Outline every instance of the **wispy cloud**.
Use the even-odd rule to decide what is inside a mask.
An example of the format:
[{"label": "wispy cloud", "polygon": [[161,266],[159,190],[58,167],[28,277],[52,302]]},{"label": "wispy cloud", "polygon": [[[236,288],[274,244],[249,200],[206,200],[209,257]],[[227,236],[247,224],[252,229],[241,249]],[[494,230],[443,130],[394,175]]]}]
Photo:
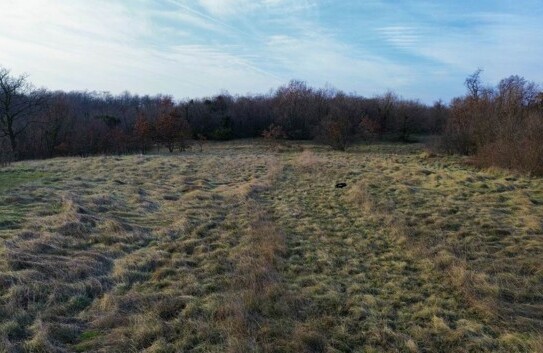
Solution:
[{"label": "wispy cloud", "polygon": [[[148,9],[144,12],[131,13],[127,7],[120,4],[103,3],[100,7],[86,2],[52,1],[33,1],[21,6],[12,6],[8,13],[9,21],[1,21],[0,46],[10,49],[0,53],[0,63],[10,63],[13,69],[20,72],[30,72],[37,83],[65,89],[101,89],[119,92],[125,89],[143,93],[166,92],[178,95],[201,94],[210,94],[221,89],[229,89],[246,92],[264,87],[280,84],[276,76],[266,72],[242,57],[228,53],[227,45],[189,44],[202,41],[186,32],[177,32],[177,39],[185,39],[184,42],[169,41],[166,45],[157,48],[148,38],[158,31],[147,15],[152,14],[163,20],[169,18],[177,23],[181,22],[216,32],[224,31],[223,26],[210,19],[199,16],[190,11],[179,11],[168,13]],[[167,32],[166,25],[158,28]],[[35,31],[38,25],[41,31]],[[176,25],[168,27],[173,30]]]},{"label": "wispy cloud", "polygon": [[494,81],[515,72],[538,82],[543,81],[540,60],[543,55],[542,23],[543,4],[532,0],[515,7],[501,2],[459,0],[446,3],[423,0],[390,3],[385,1],[277,0],[108,0],[0,0],[2,19],[0,23],[0,64],[19,72],[28,72],[35,83],[55,89],[128,90],[140,93],[171,93],[178,97],[209,95],[225,89],[233,93],[264,92],[293,78],[303,79],[314,85],[329,83],[341,89],[371,95],[387,89],[394,89],[404,96],[429,101],[442,97],[446,99],[462,92],[463,78],[478,67],[484,67],[487,80]]},{"label": "wispy cloud", "polygon": [[458,16],[462,21],[472,23],[469,27],[451,28],[446,31],[440,31],[429,36],[415,45],[408,46],[414,53],[434,60],[447,66],[452,70],[470,72],[479,67],[483,67],[488,78],[494,81],[512,74],[522,74],[531,79],[542,80],[541,71],[538,65],[539,58],[543,57],[543,40],[534,34],[543,29],[537,18],[532,18],[511,14],[485,12]]},{"label": "wispy cloud", "polygon": [[206,11],[214,16],[225,17],[234,15],[245,14],[249,12],[262,11],[267,11],[277,9],[285,10],[291,13],[306,10],[317,5],[313,1],[305,0],[198,0],[199,5]]},{"label": "wispy cloud", "polygon": [[384,40],[392,45],[403,48],[410,48],[416,46],[419,40],[420,36],[419,31],[417,28],[406,26],[394,26],[386,26],[375,29]]}]

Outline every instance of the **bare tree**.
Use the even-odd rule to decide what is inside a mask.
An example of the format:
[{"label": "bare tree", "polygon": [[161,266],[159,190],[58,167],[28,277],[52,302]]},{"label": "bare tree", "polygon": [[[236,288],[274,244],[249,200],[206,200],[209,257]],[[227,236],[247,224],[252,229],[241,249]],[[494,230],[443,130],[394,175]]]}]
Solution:
[{"label": "bare tree", "polygon": [[172,108],[172,110],[160,116],[157,121],[156,126],[156,133],[158,142],[164,145],[172,154],[177,146],[181,152],[185,150],[189,147],[188,141],[192,135],[191,128],[189,124],[182,114],[179,108]]},{"label": "bare tree", "polygon": [[12,156],[9,150],[8,143],[7,139],[3,138],[0,138],[0,167],[8,166],[11,161]]},{"label": "bare tree", "polygon": [[315,95],[314,90],[308,86],[304,81],[293,80],[286,86],[282,86],[276,91],[274,99],[274,110],[276,117],[276,123],[284,128],[289,133],[289,137],[295,139],[310,139],[312,128],[318,123],[314,111],[315,106],[312,105]]},{"label": "bare tree", "polygon": [[45,109],[43,111],[43,117],[41,122],[43,133],[43,139],[45,143],[46,151],[48,157],[52,157],[55,153],[55,149],[59,146],[64,139],[63,130],[66,130],[66,126],[69,120],[70,108],[67,101],[66,95],[63,93],[58,93],[49,97],[48,97]]},{"label": "bare tree", "polygon": [[196,143],[199,147],[199,151],[202,152],[203,152],[203,145],[206,143],[207,139],[205,135],[201,134],[197,134],[196,139]]},{"label": "bare tree", "polygon": [[402,142],[414,142],[417,140],[412,137],[412,133],[420,132],[425,118],[425,106],[417,100],[403,100],[397,104],[397,111],[395,115],[395,129],[398,134],[398,139]]},{"label": "bare tree", "polygon": [[465,85],[468,90],[469,95],[473,98],[477,100],[478,99],[482,89],[481,79],[480,76],[483,70],[479,68],[474,73],[467,77],[465,81]]},{"label": "bare tree", "polygon": [[442,133],[444,128],[447,121],[449,111],[447,107],[441,99],[434,103],[434,104],[430,109],[431,118],[430,121],[430,132],[436,134]]},{"label": "bare tree", "polygon": [[391,121],[394,117],[396,106],[399,99],[393,91],[388,91],[382,96],[378,98],[378,112],[379,130],[378,132],[381,138],[389,130],[389,126],[391,123]]},{"label": "bare tree", "polygon": [[322,120],[317,136],[319,140],[337,150],[344,151],[353,140],[355,136],[356,124],[358,121],[358,115],[356,110],[352,106],[348,97],[343,92],[338,92],[331,102],[329,112]]},{"label": "bare tree", "polygon": [[133,133],[135,138],[137,142],[138,147],[140,150],[141,154],[145,154],[147,152],[148,148],[151,143],[153,132],[153,127],[147,119],[144,114],[140,113],[134,124],[134,129]]},{"label": "bare tree", "polygon": [[0,137],[8,137],[12,153],[17,154],[17,137],[24,132],[33,121],[31,117],[32,113],[42,104],[43,96],[42,92],[35,90],[31,84],[27,81],[27,77],[23,75],[18,77],[14,77],[10,75],[10,71],[4,68],[0,68]]}]

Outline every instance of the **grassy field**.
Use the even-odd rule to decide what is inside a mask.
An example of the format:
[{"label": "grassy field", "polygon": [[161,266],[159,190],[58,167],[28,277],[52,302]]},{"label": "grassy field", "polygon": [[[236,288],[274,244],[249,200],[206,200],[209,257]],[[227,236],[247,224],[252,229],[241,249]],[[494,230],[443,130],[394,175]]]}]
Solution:
[{"label": "grassy field", "polygon": [[[308,144],[274,153],[256,140],[206,145],[203,152],[163,155],[51,159],[16,163],[0,172],[0,352],[473,352],[543,352],[543,180],[496,170],[477,171],[456,157],[435,156],[424,152],[420,145],[360,145],[344,153]],[[345,189],[334,188],[337,182],[348,183]]]}]

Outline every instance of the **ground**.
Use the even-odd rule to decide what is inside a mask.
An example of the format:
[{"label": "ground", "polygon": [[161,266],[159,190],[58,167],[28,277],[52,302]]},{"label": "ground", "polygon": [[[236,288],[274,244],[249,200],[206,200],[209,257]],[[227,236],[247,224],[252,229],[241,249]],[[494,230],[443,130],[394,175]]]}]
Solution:
[{"label": "ground", "polygon": [[[16,163],[0,171],[0,352],[487,352],[542,352],[543,344],[543,180],[496,170],[477,170],[458,157],[434,156],[418,145],[382,144],[359,145],[338,153],[312,144],[295,144],[275,149],[255,140],[205,145],[203,152],[56,159]],[[348,183],[346,188],[335,188],[339,182]]]}]

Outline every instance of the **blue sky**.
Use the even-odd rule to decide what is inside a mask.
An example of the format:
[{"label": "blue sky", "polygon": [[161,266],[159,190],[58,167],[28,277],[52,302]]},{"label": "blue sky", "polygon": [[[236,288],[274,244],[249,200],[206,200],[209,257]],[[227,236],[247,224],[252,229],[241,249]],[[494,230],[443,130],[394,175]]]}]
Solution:
[{"label": "blue sky", "polygon": [[391,89],[406,98],[418,98],[429,103],[440,98],[446,100],[464,93],[463,79],[478,68],[484,69],[483,79],[491,85],[513,73],[543,84],[543,0],[507,1],[472,0],[442,1],[416,0],[409,1],[249,0],[0,0],[0,64],[16,73],[28,73],[35,84],[52,89],[109,91],[117,94],[125,90],[141,94],[166,93],[178,98],[208,96],[228,90],[231,94],[264,93],[293,79],[300,79],[315,87],[330,86],[369,97]]}]

